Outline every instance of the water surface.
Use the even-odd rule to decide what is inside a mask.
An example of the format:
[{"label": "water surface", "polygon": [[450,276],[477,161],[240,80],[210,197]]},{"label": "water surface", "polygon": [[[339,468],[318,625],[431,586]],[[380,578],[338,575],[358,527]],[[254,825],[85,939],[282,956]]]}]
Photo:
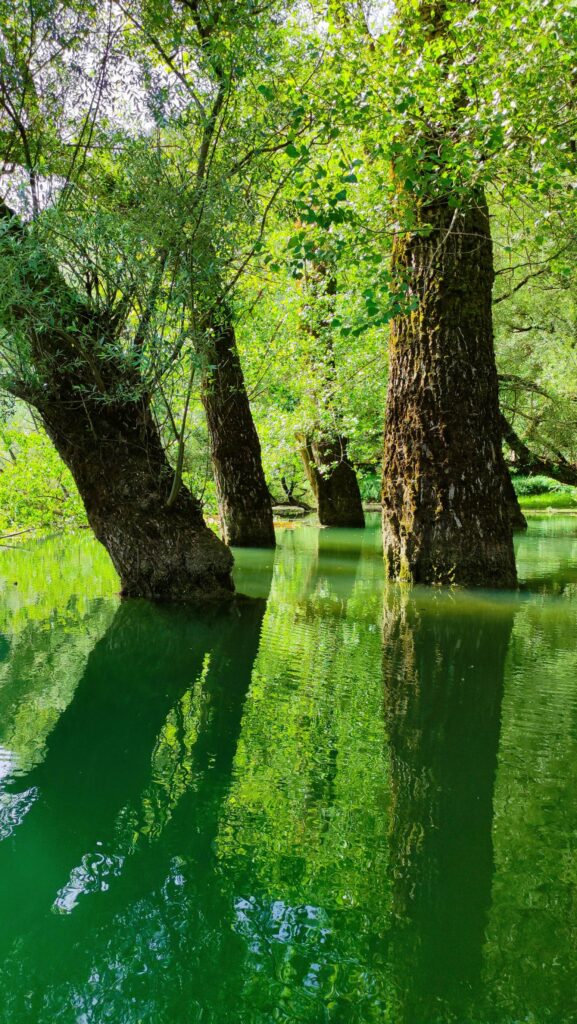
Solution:
[{"label": "water surface", "polygon": [[236,585],[252,599],[202,611],[118,600],[116,579],[104,553],[88,534],[35,543],[0,555],[0,1019],[3,1024],[154,1024],[306,1022],[424,1024],[439,1022],[570,1024],[577,1016],[577,517],[532,517],[528,536],[518,539],[520,593],[465,592],[385,586],[376,524],[363,531],[322,530],[300,525],[280,530],[278,552],[238,552]]}]

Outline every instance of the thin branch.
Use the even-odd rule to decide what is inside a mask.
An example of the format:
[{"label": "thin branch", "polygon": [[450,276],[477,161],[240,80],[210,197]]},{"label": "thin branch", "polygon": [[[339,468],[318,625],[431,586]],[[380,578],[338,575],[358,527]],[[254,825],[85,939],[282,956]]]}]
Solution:
[{"label": "thin branch", "polygon": [[497,298],[493,299],[493,305],[496,305],[509,298],[517,292],[531,280],[540,276],[541,276],[549,271],[549,267],[545,266],[539,270],[527,275],[510,290]]}]

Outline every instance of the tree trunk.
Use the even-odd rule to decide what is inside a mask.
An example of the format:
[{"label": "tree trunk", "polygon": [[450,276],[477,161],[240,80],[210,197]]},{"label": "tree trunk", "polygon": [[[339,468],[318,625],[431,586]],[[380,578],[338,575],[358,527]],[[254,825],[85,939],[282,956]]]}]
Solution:
[{"label": "tree trunk", "polygon": [[[315,341],[311,355],[311,393],[319,412],[319,422],[304,435],[297,435],[301,443],[300,454],[316,502],[319,521],[322,526],[363,528],[365,524],[362,502],[356,472],[348,457],[348,441],[339,430],[340,415],[334,404],[336,367],[331,327],[337,292],[336,268],[328,266],[323,260],[311,261],[307,278],[309,298],[305,321],[307,331]],[[329,433],[326,426],[326,413],[335,426]]]},{"label": "tree trunk", "polygon": [[120,577],[123,595],[173,601],[226,596],[234,590],[231,576],[233,560],[230,551],[205,524],[199,503],[182,484],[171,507],[166,507],[174,475],[165,454],[147,401],[119,403],[75,401],[70,392],[67,401],[65,397],[40,399],[35,403],[51,440],[71,472],[85,506],[90,526],[109,554]]},{"label": "tree trunk", "polygon": [[210,341],[207,352],[202,353],[208,365],[203,378],[202,399],[207,419],[211,456],[223,538],[227,544],[245,547],[275,547],[275,539],[271,501],[263,470],[260,443],[253,419],[235,338],[234,327],[226,315],[220,322],[213,322],[209,331]]},{"label": "tree trunk", "polygon": [[172,495],[174,474],[167,459],[150,408],[149,386],[141,375],[143,339],[158,296],[153,285],[137,331],[131,339],[121,337],[126,316],[124,301],[108,306],[93,302],[90,294],[82,296],[71,287],[44,246],[7,206],[0,201],[0,217],[9,245],[4,252],[12,278],[7,304],[2,308],[2,327],[9,334],[25,334],[29,348],[25,358],[33,372],[28,379],[14,379],[6,386],[15,395],[36,408],[55,447],[73,475],[94,533],[107,550],[121,579],[122,595],[177,601],[230,595],[234,588],[231,577],[233,558],[228,548],[206,527],[199,503],[182,484]]},{"label": "tree trunk", "polygon": [[420,226],[433,226],[426,236],[416,233],[395,239],[392,266],[397,280],[408,282],[408,297],[416,307],[396,317],[391,330],[389,381],[384,446],[383,511],[384,555],[389,576],[412,582],[509,587],[515,586],[516,576],[510,513],[510,483],[501,447],[501,432],[491,310],[491,295],[494,272],[488,213],[483,195],[478,193],[466,209],[454,210],[440,199],[419,210]]},{"label": "tree trunk", "polygon": [[527,521],[521,509],[517,495],[513,485],[509,471],[507,469],[507,477],[505,489],[508,506],[509,517],[512,529],[515,532],[527,530],[528,526]]},{"label": "tree trunk", "polygon": [[357,477],[354,469],[348,459],[346,438],[340,438],[317,440],[301,437],[300,453],[308,479],[316,501],[319,522],[324,526],[352,527],[356,528],[365,526],[364,514]]}]

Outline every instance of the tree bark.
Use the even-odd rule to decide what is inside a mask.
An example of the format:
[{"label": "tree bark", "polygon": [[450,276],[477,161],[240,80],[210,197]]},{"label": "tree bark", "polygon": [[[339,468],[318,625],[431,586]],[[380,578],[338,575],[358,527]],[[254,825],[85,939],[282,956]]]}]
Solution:
[{"label": "tree bark", "polygon": [[123,595],[170,601],[226,596],[234,590],[231,575],[233,560],[230,551],[205,524],[200,504],[183,484],[169,509],[167,505],[174,473],[167,459],[147,401],[143,400],[118,404],[90,403],[52,397],[35,402],[50,438],[72,474],[85,506],[90,526],[109,554],[120,577]]},{"label": "tree bark", "polygon": [[206,332],[209,342],[203,357],[208,362],[203,376],[202,399],[208,426],[210,450],[217,495],[222,535],[226,543],[234,546],[271,548],[275,546],[275,538],[270,495],[263,471],[260,442],[253,419],[237,347],[233,324],[226,315],[220,320],[213,320]]},{"label": "tree bark", "polygon": [[317,506],[317,511],[320,524],[324,526],[351,527],[357,528],[365,526],[364,515],[358,481],[354,468],[348,460],[346,439],[342,437],[312,440],[301,436],[300,454]]},{"label": "tree bark", "polygon": [[509,587],[517,583],[510,513],[510,482],[501,447],[501,431],[491,309],[491,294],[494,274],[489,219],[484,196],[479,191],[465,208],[454,210],[441,198],[418,210],[419,226],[431,225],[429,232],[397,237],[393,250],[393,271],[396,279],[408,283],[408,298],[416,308],[395,318],[391,333],[389,382],[384,443],[383,505],[384,555],[389,576],[412,582]]}]

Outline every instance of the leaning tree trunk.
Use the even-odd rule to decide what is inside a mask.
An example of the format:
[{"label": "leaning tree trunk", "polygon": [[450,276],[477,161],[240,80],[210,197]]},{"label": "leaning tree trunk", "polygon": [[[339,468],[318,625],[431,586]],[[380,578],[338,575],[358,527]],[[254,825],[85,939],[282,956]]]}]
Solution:
[{"label": "leaning tree trunk", "polygon": [[271,500],[262,465],[260,441],[255,427],[236,343],[234,326],[226,314],[220,321],[213,321],[207,333],[209,343],[203,356],[207,364],[203,379],[202,400],[207,420],[211,456],[223,538],[227,544],[245,547],[275,547],[275,540]]},{"label": "leaning tree trunk", "polygon": [[[26,225],[0,200],[0,217],[5,245],[2,254],[9,270],[7,300],[1,310],[1,326],[8,335],[25,336],[28,346],[26,361],[32,373],[22,379],[16,376],[5,385],[15,395],[36,408],[53,443],[72,474],[96,536],[106,548],[121,579],[123,595],[168,600],[227,596],[233,591],[231,551],[206,527],[199,504],[184,486],[177,487],[152,415],[148,390],[140,372],[142,342],[158,295],[153,287],[148,297],[149,305],[131,342],[121,337],[125,320],[124,302],[107,307],[75,292],[30,226]],[[111,354],[123,341],[129,345],[129,358]]]},{"label": "leaning tree trunk", "polygon": [[316,502],[319,521],[322,526],[361,527],[365,525],[361,496],[356,473],[348,458],[346,439],[341,437],[314,440],[300,436],[300,452],[304,467]]},{"label": "leaning tree trunk", "polygon": [[440,199],[419,210],[420,226],[432,226],[427,236],[417,232],[395,239],[392,265],[397,279],[408,283],[408,297],[416,308],[398,316],[392,324],[387,412],[384,438],[383,523],[384,553],[389,576],[413,582],[510,587],[517,583],[510,516],[510,485],[502,450],[497,377],[493,341],[491,296],[494,273],[488,211],[482,193],[475,195],[467,208],[456,210]]},{"label": "leaning tree trunk", "polygon": [[200,598],[225,596],[233,591],[231,572],[233,561],[230,551],[205,524],[199,503],[182,484],[170,504],[174,473],[167,459],[147,400],[119,403],[78,400],[72,388],[65,393],[38,399],[35,403],[51,440],[71,472],[85,506],[90,526],[109,554],[120,577],[123,595],[178,601]]}]

